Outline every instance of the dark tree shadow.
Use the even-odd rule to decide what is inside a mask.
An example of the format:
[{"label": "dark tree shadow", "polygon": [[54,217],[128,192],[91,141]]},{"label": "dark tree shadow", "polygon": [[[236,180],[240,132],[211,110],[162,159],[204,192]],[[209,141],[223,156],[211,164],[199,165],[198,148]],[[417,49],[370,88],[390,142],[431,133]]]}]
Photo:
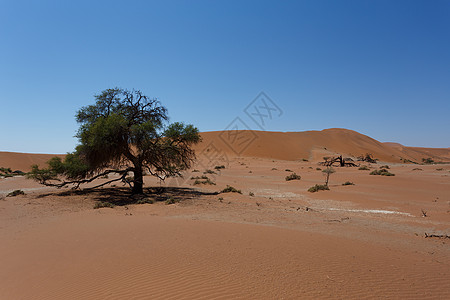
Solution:
[{"label": "dark tree shadow", "polygon": [[144,194],[132,195],[131,190],[125,187],[115,187],[111,188],[86,189],[82,190],[66,190],[62,192],[47,193],[38,195],[37,198],[44,198],[50,196],[66,197],[69,196],[86,196],[93,200],[101,202],[108,202],[117,206],[154,202],[159,202],[166,201],[170,199],[175,199],[180,202],[197,198],[206,195],[217,195],[219,192],[203,192],[191,188],[177,187],[156,187],[144,188]]}]

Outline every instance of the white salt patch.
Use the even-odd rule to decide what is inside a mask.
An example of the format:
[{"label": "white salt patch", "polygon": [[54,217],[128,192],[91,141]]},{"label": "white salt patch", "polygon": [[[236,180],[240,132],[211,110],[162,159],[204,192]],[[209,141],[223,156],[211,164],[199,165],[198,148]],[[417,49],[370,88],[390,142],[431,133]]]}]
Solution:
[{"label": "white salt patch", "polygon": [[349,209],[331,208],[326,208],[327,210],[338,211],[354,212],[359,213],[366,213],[385,214],[396,214],[401,215],[412,216],[411,214],[402,212],[385,210],[379,210],[361,209]]}]

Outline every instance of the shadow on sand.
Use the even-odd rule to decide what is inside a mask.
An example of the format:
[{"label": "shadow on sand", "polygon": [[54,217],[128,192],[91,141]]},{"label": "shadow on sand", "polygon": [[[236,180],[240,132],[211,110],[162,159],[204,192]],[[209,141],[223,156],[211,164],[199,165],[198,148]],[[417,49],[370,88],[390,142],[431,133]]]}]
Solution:
[{"label": "shadow on sand", "polygon": [[62,192],[48,193],[37,196],[37,198],[44,198],[50,196],[66,197],[69,196],[86,196],[93,200],[101,202],[107,202],[117,206],[121,206],[133,204],[137,204],[157,202],[167,201],[171,199],[176,199],[176,202],[184,201],[194,199],[204,195],[215,195],[219,193],[215,192],[203,192],[191,188],[175,187],[153,187],[144,189],[144,194],[132,195],[130,189],[125,187],[113,187],[109,188],[88,189],[74,190],[67,190]]}]

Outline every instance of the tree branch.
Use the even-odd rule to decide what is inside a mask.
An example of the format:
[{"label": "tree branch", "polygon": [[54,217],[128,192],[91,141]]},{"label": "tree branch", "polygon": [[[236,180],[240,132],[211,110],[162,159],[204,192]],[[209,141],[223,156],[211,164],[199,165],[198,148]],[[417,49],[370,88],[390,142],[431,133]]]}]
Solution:
[{"label": "tree branch", "polygon": [[52,187],[61,188],[65,186],[73,184],[75,185],[74,189],[78,189],[81,184],[84,184],[89,183],[99,178],[112,173],[122,174],[122,177],[126,176],[127,173],[133,169],[129,168],[125,169],[127,170],[107,170],[92,177],[88,179],[77,180],[67,181],[63,181],[60,183],[53,183],[45,181],[45,180],[41,182],[41,184]]}]

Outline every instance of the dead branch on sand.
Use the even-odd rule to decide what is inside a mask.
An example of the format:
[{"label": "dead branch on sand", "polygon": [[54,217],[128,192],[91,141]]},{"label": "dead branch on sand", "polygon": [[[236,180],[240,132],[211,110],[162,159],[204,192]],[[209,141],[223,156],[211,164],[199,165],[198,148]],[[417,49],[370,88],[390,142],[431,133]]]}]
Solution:
[{"label": "dead branch on sand", "polygon": [[325,160],[323,162],[319,162],[319,165],[321,165],[329,167],[333,166],[344,167],[357,167],[360,165],[355,164],[351,158],[343,158],[343,156],[341,155],[337,157],[326,157],[322,158]]},{"label": "dead branch on sand", "polygon": [[446,239],[450,239],[450,236],[446,234],[440,235],[433,234],[429,234],[425,233],[425,238],[431,238]]}]

